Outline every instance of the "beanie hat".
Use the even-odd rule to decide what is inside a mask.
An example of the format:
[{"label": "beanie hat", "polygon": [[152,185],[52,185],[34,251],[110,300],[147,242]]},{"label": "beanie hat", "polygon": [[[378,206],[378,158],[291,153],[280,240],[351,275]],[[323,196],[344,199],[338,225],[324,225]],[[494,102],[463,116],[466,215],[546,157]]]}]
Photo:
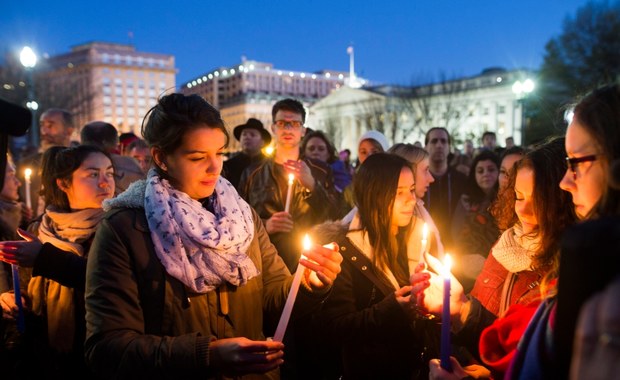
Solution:
[{"label": "beanie hat", "polygon": [[365,140],[370,139],[377,141],[381,146],[386,153],[390,146],[390,145],[386,137],[381,132],[374,130],[370,130],[366,132],[358,139],[358,147],[361,142]]}]

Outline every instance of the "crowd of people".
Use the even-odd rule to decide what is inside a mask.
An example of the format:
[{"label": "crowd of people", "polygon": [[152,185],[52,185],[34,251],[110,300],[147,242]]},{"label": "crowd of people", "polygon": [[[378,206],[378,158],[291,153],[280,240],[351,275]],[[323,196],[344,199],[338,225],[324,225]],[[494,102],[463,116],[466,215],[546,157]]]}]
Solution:
[{"label": "crowd of people", "polygon": [[[337,149],[327,133],[309,128],[303,103],[291,98],[274,103],[270,127],[253,118],[231,130],[242,150],[230,153],[230,135],[219,111],[198,95],[165,94],[145,116],[140,137],[100,120],[76,127],[68,110],[50,108],[40,115],[41,147],[36,153],[15,159],[6,151],[8,136],[23,134],[31,121],[20,107],[0,102],[1,187],[0,196],[0,366],[8,378],[198,378],[369,379],[486,379],[617,378],[620,314],[616,300],[620,283],[613,255],[620,249],[620,85],[612,84],[595,89],[575,101],[565,136],[555,136],[529,147],[515,146],[511,138],[498,148],[494,132],[484,132],[478,148],[468,139],[460,152],[448,129],[436,126],[426,131],[424,143],[391,142],[377,129],[361,134],[355,152]],[[451,370],[439,358],[441,328],[445,323],[442,262],[447,251],[454,257],[449,309]],[[275,338],[288,298],[297,294],[285,336]],[[313,243],[302,248],[303,235],[309,235]]]}]

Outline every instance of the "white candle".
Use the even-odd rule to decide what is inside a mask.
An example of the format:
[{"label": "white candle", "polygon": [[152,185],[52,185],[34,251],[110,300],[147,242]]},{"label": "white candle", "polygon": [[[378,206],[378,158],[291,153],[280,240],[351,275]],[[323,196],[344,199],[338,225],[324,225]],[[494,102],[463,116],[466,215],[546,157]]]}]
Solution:
[{"label": "white candle", "polygon": [[289,212],[292,195],[293,183],[295,178],[294,174],[289,174],[288,177],[288,181],[287,194],[285,206],[285,212]]},{"label": "white candle", "polygon": [[26,168],[24,173],[25,175],[24,185],[25,185],[25,198],[27,208],[32,209],[30,188],[31,182],[30,178],[31,178],[32,171],[30,168]]},{"label": "white candle", "polygon": [[[282,342],[285,334],[298,291],[305,268],[300,264],[298,264],[287,299],[273,338],[273,341]],[[309,236],[306,234],[303,241],[303,250],[304,252],[310,249],[311,243]],[[302,252],[302,257],[304,257]]]},{"label": "white candle", "polygon": [[424,256],[427,250],[428,232],[428,226],[426,222],[423,224],[422,233],[421,245],[420,260],[421,262],[424,261]]}]

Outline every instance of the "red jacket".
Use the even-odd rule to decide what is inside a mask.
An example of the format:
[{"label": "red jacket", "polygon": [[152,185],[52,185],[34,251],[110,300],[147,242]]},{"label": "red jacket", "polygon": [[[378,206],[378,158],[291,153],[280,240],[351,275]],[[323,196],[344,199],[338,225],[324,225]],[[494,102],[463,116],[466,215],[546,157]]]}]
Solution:
[{"label": "red jacket", "polygon": [[470,294],[479,300],[483,307],[495,315],[500,317],[500,306],[502,302],[502,294],[504,291],[504,282],[509,281],[507,292],[509,296],[507,306],[518,304],[528,304],[535,300],[540,299],[540,293],[539,284],[544,273],[537,271],[523,271],[510,275],[509,271],[496,260],[491,253],[486,260],[483,269],[477,279],[473,289]]}]

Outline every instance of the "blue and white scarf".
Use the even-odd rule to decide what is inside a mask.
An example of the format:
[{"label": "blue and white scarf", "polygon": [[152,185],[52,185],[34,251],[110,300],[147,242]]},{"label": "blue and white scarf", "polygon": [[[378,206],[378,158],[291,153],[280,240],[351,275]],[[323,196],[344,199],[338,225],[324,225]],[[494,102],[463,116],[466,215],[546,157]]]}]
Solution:
[{"label": "blue and white scarf", "polygon": [[172,187],[167,180],[160,177],[154,170],[150,170],[146,183],[144,205],[147,219],[156,254],[168,273],[182,282],[196,293],[205,293],[215,289],[224,282],[237,286],[243,285],[259,273],[255,265],[246,253],[254,237],[254,225],[251,208],[238,194],[234,187],[225,178],[219,177],[214,192],[213,213],[204,208],[200,202],[191,198],[187,194]]}]

